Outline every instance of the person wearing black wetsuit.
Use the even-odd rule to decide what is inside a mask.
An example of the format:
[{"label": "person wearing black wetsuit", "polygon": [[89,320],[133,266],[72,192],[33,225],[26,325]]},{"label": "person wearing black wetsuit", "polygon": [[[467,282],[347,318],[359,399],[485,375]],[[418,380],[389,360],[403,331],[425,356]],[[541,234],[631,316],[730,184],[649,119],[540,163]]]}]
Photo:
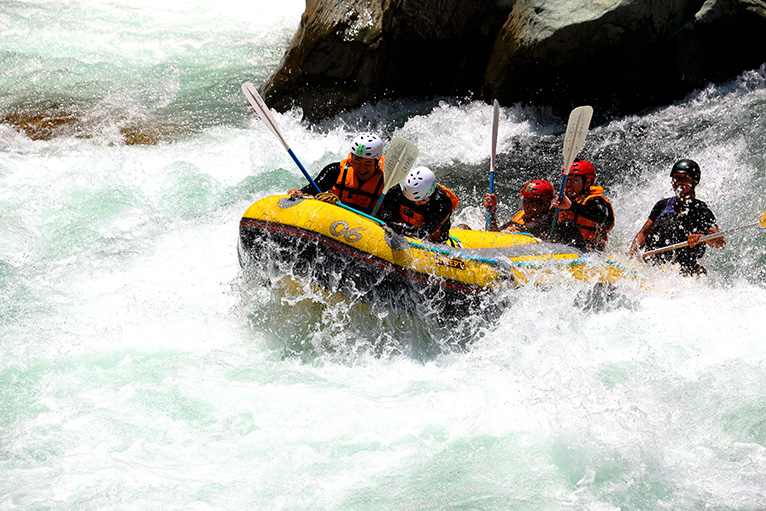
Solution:
[{"label": "person wearing black wetsuit", "polygon": [[449,239],[449,231],[451,227],[451,215],[458,202],[457,198],[450,190],[436,183],[434,172],[425,167],[418,167],[413,169],[401,184],[392,188],[386,196],[381,214],[381,218],[398,234],[445,244]]},{"label": "person wearing black wetsuit", "polygon": [[688,242],[690,246],[649,256],[645,259],[652,264],[679,263],[681,274],[686,275],[698,275],[706,273],[705,268],[697,262],[705,254],[706,244],[715,247],[721,247],[725,245],[723,237],[699,243],[699,237],[719,232],[715,216],[706,203],[696,198],[695,189],[700,180],[701,172],[697,163],[688,159],[682,159],[675,163],[670,173],[675,196],[659,200],[651,210],[649,218],[635,237],[628,251],[629,256],[635,255],[639,249],[651,250],[682,242]]}]

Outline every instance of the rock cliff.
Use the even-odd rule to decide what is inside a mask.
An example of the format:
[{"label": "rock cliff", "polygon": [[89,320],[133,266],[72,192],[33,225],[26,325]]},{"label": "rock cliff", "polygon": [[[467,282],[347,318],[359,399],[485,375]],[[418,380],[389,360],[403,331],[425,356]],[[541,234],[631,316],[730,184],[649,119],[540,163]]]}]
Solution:
[{"label": "rock cliff", "polygon": [[309,119],[316,120],[383,98],[453,95],[497,99],[503,104],[526,102],[550,106],[563,113],[580,104],[590,104],[602,115],[624,114],[671,102],[710,82],[720,82],[766,63],[766,0],[409,0],[308,0],[298,32],[275,73],[260,88],[268,104],[282,111],[298,104]]}]

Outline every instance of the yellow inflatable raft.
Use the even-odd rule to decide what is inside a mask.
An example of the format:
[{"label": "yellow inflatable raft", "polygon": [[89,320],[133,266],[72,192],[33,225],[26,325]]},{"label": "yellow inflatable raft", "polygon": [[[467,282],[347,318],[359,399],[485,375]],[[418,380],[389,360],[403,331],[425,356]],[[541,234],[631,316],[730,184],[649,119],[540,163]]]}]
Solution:
[{"label": "yellow inflatable raft", "polygon": [[374,300],[385,299],[398,303],[407,298],[436,300],[448,306],[464,306],[466,301],[480,297],[493,290],[530,283],[548,285],[560,279],[577,279],[595,282],[612,282],[632,275],[633,270],[597,254],[584,254],[571,247],[544,243],[529,235],[452,229],[450,245],[436,244],[397,235],[378,220],[346,208],[306,197],[269,196],[256,202],[246,211],[240,223],[239,244],[240,263],[244,268],[253,267],[270,272],[284,271],[286,264],[295,275],[309,273],[317,284],[331,291],[346,295],[362,296]]}]

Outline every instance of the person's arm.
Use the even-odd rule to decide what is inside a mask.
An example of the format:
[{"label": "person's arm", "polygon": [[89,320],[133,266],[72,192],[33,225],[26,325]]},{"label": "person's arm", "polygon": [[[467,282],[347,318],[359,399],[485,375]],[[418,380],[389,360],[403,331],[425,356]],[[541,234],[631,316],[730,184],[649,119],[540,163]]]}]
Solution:
[{"label": "person's arm", "polygon": [[662,199],[655,204],[650,212],[648,219],[634,238],[627,252],[627,256],[632,256],[641,248],[645,247],[647,244],[647,237],[654,223],[668,206],[670,199]]},{"label": "person's arm", "polygon": [[[721,237],[706,241],[706,243],[712,247],[717,248],[721,248],[725,246],[726,242],[725,237],[721,236]],[[713,226],[709,231],[708,229],[708,234],[714,234],[719,232],[718,226]]]},{"label": "person's arm", "polygon": [[314,186],[310,183],[306,186],[300,189],[300,193],[307,195],[316,195],[317,193],[324,192],[329,192],[335,184],[340,174],[340,162],[335,162],[325,166],[314,181],[320,189],[320,192],[318,192]]},{"label": "person's arm", "polygon": [[644,225],[636,235],[633,240],[627,252],[628,257],[633,257],[637,251],[645,245],[646,241],[646,237],[653,224],[653,220],[647,220]]},{"label": "person's arm", "polygon": [[[714,213],[705,205],[706,212],[708,217],[708,227],[707,234],[714,234],[719,232],[716,219]],[[710,246],[716,248],[720,248],[724,247],[726,243],[724,237],[720,237],[715,239],[705,241]]]},{"label": "person's arm", "polygon": [[507,222],[502,226],[500,226],[497,230],[501,231],[502,232],[519,232],[520,228],[519,229],[519,224],[516,223],[512,220],[511,220]]}]

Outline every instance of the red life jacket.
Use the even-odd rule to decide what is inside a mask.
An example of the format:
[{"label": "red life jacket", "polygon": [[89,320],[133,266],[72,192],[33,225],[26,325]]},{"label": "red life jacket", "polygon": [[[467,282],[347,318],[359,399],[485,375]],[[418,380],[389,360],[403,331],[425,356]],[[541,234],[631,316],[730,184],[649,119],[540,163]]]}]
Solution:
[{"label": "red life jacket", "polygon": [[[571,209],[559,211],[559,221],[572,220],[577,226],[588,248],[602,250],[604,249],[608,240],[608,232],[614,227],[614,220],[608,227],[604,228],[600,226],[595,222],[575,213]],[[583,205],[589,200],[595,197],[601,197],[611,208],[611,204],[603,195],[604,189],[599,186],[591,186],[589,189],[589,194],[577,200],[576,202]]]},{"label": "red life jacket", "polygon": [[361,184],[351,164],[350,156],[339,163],[341,171],[335,184],[330,191],[340,199],[342,203],[346,204],[366,213],[371,213],[382,191],[384,183],[384,175],[381,169],[385,158],[381,158],[372,176]]}]

